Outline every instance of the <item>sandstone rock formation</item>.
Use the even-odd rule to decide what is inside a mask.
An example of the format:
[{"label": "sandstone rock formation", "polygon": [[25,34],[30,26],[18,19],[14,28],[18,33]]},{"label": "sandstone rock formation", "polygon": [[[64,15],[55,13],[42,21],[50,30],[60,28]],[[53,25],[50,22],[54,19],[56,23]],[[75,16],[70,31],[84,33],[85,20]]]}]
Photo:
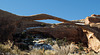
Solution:
[{"label": "sandstone rock formation", "polygon": [[93,16],[100,17],[100,15],[91,14],[93,15],[90,16]]},{"label": "sandstone rock formation", "polygon": [[12,40],[13,36],[12,38],[12,35],[15,31],[17,27],[17,24],[19,28],[20,27],[20,23],[24,21],[30,21],[37,20],[50,19],[58,20],[63,21],[67,21],[50,15],[44,14],[40,14],[32,16],[20,16],[13,14],[10,13],[2,10],[0,10],[0,32],[1,30],[0,34],[0,38],[1,40],[0,41],[3,42],[8,40],[8,39]]},{"label": "sandstone rock formation", "polygon": [[23,30],[27,29],[25,28],[34,27],[41,27],[48,26],[46,27],[53,25],[51,24],[41,22],[33,21],[23,21],[17,24],[17,26],[16,33],[20,33],[24,31]]},{"label": "sandstone rock formation", "polygon": [[[4,42],[8,40],[8,39],[11,40],[15,37],[11,36],[17,32],[18,33],[24,30],[29,27],[32,27],[41,26],[41,25],[41,24],[45,24],[46,25],[42,25],[43,26],[41,28],[37,28],[28,30],[27,32],[39,32],[46,33],[54,37],[55,38],[62,38],[66,37],[67,39],[67,40],[71,41],[69,40],[77,42],[80,41],[84,43],[87,43],[87,38],[88,40],[88,44],[89,48],[93,49],[94,51],[99,52],[100,50],[100,33],[99,24],[96,24],[100,22],[99,16],[100,16],[100,15],[95,15],[91,15],[91,17],[87,17],[85,20],[85,24],[89,24],[87,25],[83,25],[85,26],[76,24],[74,22],[68,21],[60,18],[45,14],[41,14],[30,16],[20,16],[13,14],[10,13],[2,10],[0,10],[0,42]],[[36,20],[42,20],[45,19],[51,19],[63,22],[65,23],[53,25],[51,24],[44,23],[33,21]],[[66,24],[70,25],[71,26],[67,26],[66,28]],[[93,23],[95,24],[92,24]],[[46,27],[47,26],[49,27]]]},{"label": "sandstone rock formation", "polygon": [[100,21],[100,17],[95,15],[96,16],[90,15],[92,16],[86,17],[85,21],[85,25],[86,23],[87,25],[91,23],[99,23]]},{"label": "sandstone rock formation", "polygon": [[8,40],[9,38],[11,40],[13,38],[12,35],[13,34],[16,27],[17,19],[18,21],[21,17],[18,16],[5,11],[1,10],[0,11],[0,42],[3,42]]},{"label": "sandstone rock formation", "polygon": [[100,15],[96,15],[94,14],[89,17],[86,17],[85,22],[86,25],[88,25],[88,29],[92,30],[92,32],[90,31],[85,31],[88,33],[86,33],[88,40],[88,44],[89,48],[90,48],[96,51],[96,52],[100,52]]},{"label": "sandstone rock formation", "polygon": [[[40,28],[36,28],[28,30],[27,32],[34,32],[36,31],[44,33],[49,33],[47,34],[54,36],[52,37],[62,39],[66,38],[67,41],[71,41],[76,42],[76,43],[81,42],[85,44],[87,44],[87,39],[83,32],[81,28],[74,26],[70,24],[68,25],[57,25],[53,27],[51,26],[52,27],[47,27],[43,28],[45,27]],[[33,34],[34,34],[35,33],[33,33]]]}]

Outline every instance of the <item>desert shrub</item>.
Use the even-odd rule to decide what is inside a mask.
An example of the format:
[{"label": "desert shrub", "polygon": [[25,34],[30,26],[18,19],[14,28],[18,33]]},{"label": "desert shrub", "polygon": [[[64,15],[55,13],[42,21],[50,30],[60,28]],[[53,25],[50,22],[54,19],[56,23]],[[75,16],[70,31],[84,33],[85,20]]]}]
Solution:
[{"label": "desert shrub", "polygon": [[[54,50],[48,50],[40,49],[26,50],[22,51],[16,46],[14,46],[14,49],[11,49],[12,44],[9,40],[8,43],[2,44],[0,44],[0,54],[3,53],[5,55],[100,55],[98,54],[97,54],[93,51],[88,52],[90,53],[84,53],[84,47],[82,45],[84,44],[79,42],[76,46],[74,42],[72,44],[64,45],[61,43],[66,42],[66,40],[62,40],[58,39],[57,41],[58,41],[56,45],[56,42],[53,46]],[[47,40],[49,43],[52,42],[52,38],[48,38],[48,40]],[[73,53],[74,51],[74,50],[79,52],[75,53],[77,52]],[[76,47],[77,45],[78,47],[79,48]],[[60,49],[59,47],[60,45]],[[58,47],[58,45],[59,45],[59,46]],[[76,48],[77,48],[77,49],[76,50]]]},{"label": "desert shrub", "polygon": [[29,54],[32,55],[45,55],[45,53],[43,49],[34,49],[30,51]]},{"label": "desert shrub", "polygon": [[56,39],[56,44],[57,42],[58,46],[63,46],[68,44],[67,40],[66,39],[66,38],[62,39]]},{"label": "desert shrub", "polygon": [[6,53],[7,52],[11,52],[11,49],[10,49],[6,47],[2,44],[0,44],[0,52]]},{"label": "desert shrub", "polygon": [[55,45],[54,44],[53,39],[51,38],[47,38],[47,41],[46,39],[45,44]]},{"label": "desert shrub", "polygon": [[83,43],[78,42],[79,51],[83,51],[84,50],[83,45]]}]

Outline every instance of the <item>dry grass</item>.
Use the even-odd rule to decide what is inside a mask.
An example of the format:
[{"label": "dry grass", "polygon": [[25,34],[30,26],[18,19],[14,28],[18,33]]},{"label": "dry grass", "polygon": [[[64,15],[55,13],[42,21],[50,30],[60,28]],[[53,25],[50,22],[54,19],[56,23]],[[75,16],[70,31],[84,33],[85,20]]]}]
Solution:
[{"label": "dry grass", "polygon": [[[26,54],[26,52],[25,51],[21,51],[20,48],[19,50],[17,46],[14,46],[14,49],[11,49],[12,45],[12,44],[9,40],[8,43],[2,44],[0,44],[0,54],[3,53],[1,54],[8,55],[16,55],[14,54],[22,55]],[[25,54],[23,54],[23,53],[24,53]]]},{"label": "dry grass", "polygon": [[17,48],[19,47],[14,46],[14,47],[13,51],[11,48],[12,44],[9,40],[7,44],[6,42],[5,46],[4,44],[0,44],[0,54],[5,55],[99,55],[100,53],[97,54],[93,51],[92,51],[88,53],[84,52],[86,51],[81,50],[82,46],[81,47],[81,48],[78,46],[72,43],[68,45],[62,46],[61,45],[59,49],[59,46],[57,44],[53,45],[54,50],[47,50],[41,49],[43,50],[39,49],[34,49],[30,51],[28,50],[22,51],[19,49]]}]

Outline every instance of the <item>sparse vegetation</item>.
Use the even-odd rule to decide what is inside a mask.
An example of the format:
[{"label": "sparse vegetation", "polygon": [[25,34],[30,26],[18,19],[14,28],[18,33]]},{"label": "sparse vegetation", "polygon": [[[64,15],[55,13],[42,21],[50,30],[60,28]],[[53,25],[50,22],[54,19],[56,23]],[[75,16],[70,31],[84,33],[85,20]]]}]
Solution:
[{"label": "sparse vegetation", "polygon": [[47,41],[46,39],[45,44],[49,44],[48,43],[53,46],[54,44],[53,39],[51,38],[47,38]]},{"label": "sparse vegetation", "polygon": [[[61,54],[66,55],[76,55],[76,54],[80,55],[84,54],[82,55],[99,55],[99,53],[94,53],[96,52],[92,51],[88,53],[87,53],[82,49],[85,47],[82,47],[82,43],[79,43],[77,48],[76,46],[78,45],[75,45],[72,43],[68,45],[59,46],[62,48],[59,48],[57,44],[54,44],[53,46],[54,50],[50,50],[38,49],[34,49],[30,51],[26,50],[22,51],[20,49],[19,50],[17,46],[14,46],[14,49],[12,49],[10,48],[12,44],[13,43],[9,42],[5,44],[0,44],[0,54],[9,55],[63,55]],[[49,41],[53,40],[49,38],[48,38]],[[62,40],[60,40],[57,42],[61,41],[60,44],[62,43]],[[76,50],[81,50],[77,52]]]},{"label": "sparse vegetation", "polygon": [[[52,46],[54,50],[48,50],[42,49],[38,49],[24,50],[23,51],[18,48],[18,47],[14,45],[14,47],[12,50],[11,46],[12,48],[12,44],[9,40],[8,42],[4,44],[0,44],[0,54],[9,55],[63,55],[61,54],[66,55],[78,55],[76,54],[80,55],[84,54],[82,55],[99,55],[99,53],[95,53],[94,51],[87,52],[87,50],[83,50],[86,48],[84,46],[83,48],[83,43],[78,42],[78,44],[75,44],[75,42],[69,43],[68,42],[66,39],[67,38],[62,39],[58,39],[54,40],[53,38],[45,38],[47,39],[44,43],[44,44],[48,44],[52,45]],[[30,40],[25,40],[28,42],[33,41],[34,37],[33,37],[29,35],[27,36],[29,36],[28,39]],[[25,47],[21,47],[24,49],[25,49]]]},{"label": "sparse vegetation", "polygon": [[56,39],[56,44],[57,42],[58,46],[63,46],[68,44],[67,40],[66,39],[66,38],[62,39]]}]

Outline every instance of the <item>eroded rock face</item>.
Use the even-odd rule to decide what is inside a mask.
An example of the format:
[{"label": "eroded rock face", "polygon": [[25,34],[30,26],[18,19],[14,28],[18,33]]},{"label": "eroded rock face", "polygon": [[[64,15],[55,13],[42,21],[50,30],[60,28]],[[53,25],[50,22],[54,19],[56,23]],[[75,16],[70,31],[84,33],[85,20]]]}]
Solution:
[{"label": "eroded rock face", "polygon": [[0,10],[0,42],[4,42],[8,40],[8,39],[12,40],[13,36],[12,38],[12,34],[13,34],[16,27],[16,20],[17,20],[21,17],[18,17],[18,16],[7,12],[2,10]]},{"label": "eroded rock face", "polygon": [[51,26],[52,27],[40,28],[36,28],[28,30],[27,32],[32,32],[36,31],[44,33],[47,33],[51,35],[55,38],[59,38],[62,39],[66,38],[67,41],[72,41],[78,43],[79,42],[83,42],[85,45],[87,43],[87,39],[85,35],[84,37],[84,34],[81,28],[79,28],[70,24],[71,25],[66,26],[68,25],[57,25],[53,27]]},{"label": "eroded rock face", "polygon": [[96,52],[100,52],[100,39],[99,41],[100,38],[96,38],[100,36],[97,35],[100,35],[100,33],[98,34],[91,32],[87,31],[86,36],[87,34],[88,42],[88,48],[89,48],[95,51]]},{"label": "eroded rock face", "polygon": [[91,15],[91,16],[86,18],[85,20],[85,24],[88,24],[90,26],[87,28],[93,31],[88,31],[86,30],[87,33],[86,33],[88,40],[88,44],[89,48],[94,50],[96,52],[100,52],[100,15],[96,15],[95,14]]},{"label": "eroded rock face", "polygon": [[100,17],[100,15],[91,14],[93,15],[90,16],[93,16]]},{"label": "eroded rock face", "polygon": [[100,17],[86,17],[85,22],[85,24],[96,23],[100,22]]},{"label": "eroded rock face", "polygon": [[[13,37],[12,36],[13,33],[15,33],[15,30],[18,30],[18,27],[24,27],[22,26],[18,25],[24,21],[27,21],[27,22],[31,21],[35,22],[32,20],[37,20],[50,19],[56,20],[64,22],[66,22],[66,20],[59,18],[49,15],[45,14],[40,14],[32,16],[20,16],[13,14],[10,13],[2,10],[0,10],[0,41],[3,42],[7,41],[8,39],[12,40]],[[24,28],[26,28],[28,23],[24,25],[26,25]],[[23,28],[21,29],[22,31],[23,29]],[[67,22],[69,22],[68,20]],[[32,24],[31,22],[30,24]],[[30,27],[29,25],[28,27]],[[26,22],[24,22],[24,23],[25,23]]]},{"label": "eroded rock face", "polygon": [[100,23],[92,23],[91,22],[90,27],[96,27],[96,28],[100,29]]},{"label": "eroded rock face", "polygon": [[42,22],[32,21],[23,21],[17,24],[17,28],[16,33],[19,33],[24,32],[22,31],[30,27],[45,27],[45,26],[49,27],[53,24],[44,23]]}]

